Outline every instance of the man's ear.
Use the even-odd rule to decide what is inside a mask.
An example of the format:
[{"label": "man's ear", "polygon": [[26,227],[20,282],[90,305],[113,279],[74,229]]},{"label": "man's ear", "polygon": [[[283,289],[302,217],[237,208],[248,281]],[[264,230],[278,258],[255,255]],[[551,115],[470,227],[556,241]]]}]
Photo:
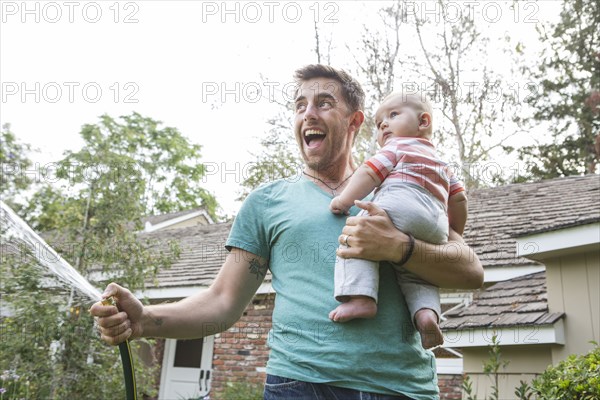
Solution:
[{"label": "man's ear", "polygon": [[355,133],[359,131],[360,127],[364,121],[365,117],[363,111],[359,110],[352,113],[350,121],[350,127],[354,129]]},{"label": "man's ear", "polygon": [[424,112],[420,114],[418,123],[419,129],[428,129],[431,127],[432,119],[431,115],[426,112]]}]

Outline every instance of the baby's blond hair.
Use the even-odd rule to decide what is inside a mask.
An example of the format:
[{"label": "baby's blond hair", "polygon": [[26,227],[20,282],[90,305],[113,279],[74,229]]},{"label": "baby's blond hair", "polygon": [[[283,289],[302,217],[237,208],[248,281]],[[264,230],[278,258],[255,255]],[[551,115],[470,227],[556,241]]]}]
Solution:
[{"label": "baby's blond hair", "polygon": [[[416,92],[407,93],[401,92],[393,92],[387,95],[383,100],[381,104],[383,104],[390,99],[398,96],[402,97],[402,102],[412,106],[415,110],[428,113],[431,117],[433,123],[433,110],[431,104],[428,99],[425,93],[420,91]],[[432,125],[431,123],[427,132],[431,137],[432,131]]]}]

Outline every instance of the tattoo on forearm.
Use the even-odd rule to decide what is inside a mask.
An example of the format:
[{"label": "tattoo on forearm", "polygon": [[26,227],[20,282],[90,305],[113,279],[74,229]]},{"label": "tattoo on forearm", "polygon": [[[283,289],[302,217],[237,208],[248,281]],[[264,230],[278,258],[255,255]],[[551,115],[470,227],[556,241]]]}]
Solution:
[{"label": "tattoo on forearm", "polygon": [[148,314],[149,317],[152,322],[157,326],[161,326],[163,323],[164,322],[162,318],[156,318],[154,317],[150,314]]},{"label": "tattoo on forearm", "polygon": [[259,280],[263,280],[266,275],[268,268],[268,262],[263,263],[265,264],[260,264],[260,262],[256,259],[251,259],[249,269],[252,274],[256,275],[256,279]]}]

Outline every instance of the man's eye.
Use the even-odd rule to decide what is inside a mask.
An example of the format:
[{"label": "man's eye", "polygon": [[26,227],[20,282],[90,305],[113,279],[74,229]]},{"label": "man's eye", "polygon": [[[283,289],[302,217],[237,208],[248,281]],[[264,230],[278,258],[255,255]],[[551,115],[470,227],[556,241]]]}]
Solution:
[{"label": "man's eye", "polygon": [[301,111],[305,109],[306,108],[306,104],[301,103],[297,103],[295,107],[296,109],[296,111]]},{"label": "man's eye", "polygon": [[331,107],[332,105],[331,101],[321,101],[319,104],[320,107],[325,108]]}]

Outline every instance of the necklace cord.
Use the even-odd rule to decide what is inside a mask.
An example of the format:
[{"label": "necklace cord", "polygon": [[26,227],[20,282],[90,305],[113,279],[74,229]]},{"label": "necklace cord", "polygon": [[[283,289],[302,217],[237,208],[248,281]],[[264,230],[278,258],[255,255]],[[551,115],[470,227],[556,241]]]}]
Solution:
[{"label": "necklace cord", "polygon": [[326,182],[319,178],[315,176],[309,174],[304,171],[303,170],[303,174],[307,176],[317,180],[324,184],[325,186],[331,190],[333,195],[336,196],[337,194],[336,190],[340,187],[354,175],[354,171],[338,185],[334,187],[329,186]]}]

